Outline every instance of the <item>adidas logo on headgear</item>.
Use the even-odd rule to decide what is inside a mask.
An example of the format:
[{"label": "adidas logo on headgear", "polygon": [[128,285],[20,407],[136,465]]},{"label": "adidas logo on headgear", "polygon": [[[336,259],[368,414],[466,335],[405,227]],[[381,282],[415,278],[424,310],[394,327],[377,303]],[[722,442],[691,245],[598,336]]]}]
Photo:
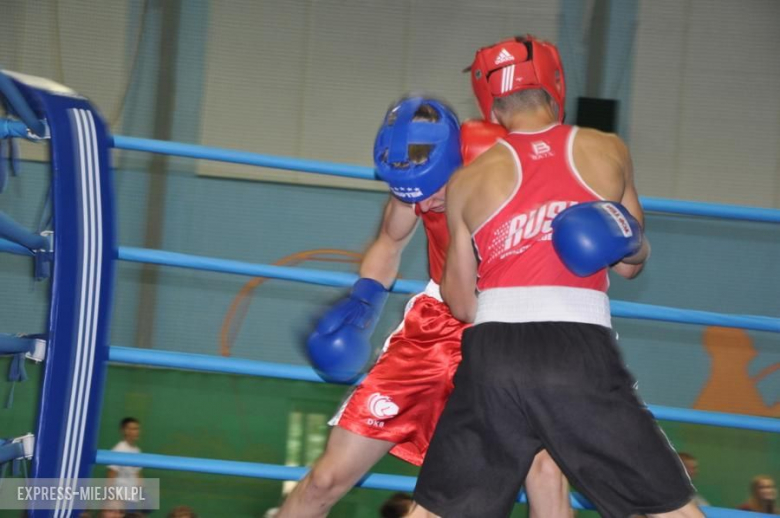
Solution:
[{"label": "adidas logo on headgear", "polygon": [[496,65],[507,62],[507,61],[511,61],[515,59],[516,58],[505,49],[503,47],[500,52],[496,58],[494,64]]}]

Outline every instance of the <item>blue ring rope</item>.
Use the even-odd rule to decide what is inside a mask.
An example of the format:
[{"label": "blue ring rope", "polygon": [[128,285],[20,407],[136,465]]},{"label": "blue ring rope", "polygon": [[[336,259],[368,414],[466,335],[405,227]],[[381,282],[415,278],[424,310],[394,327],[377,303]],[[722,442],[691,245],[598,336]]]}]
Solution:
[{"label": "blue ring rope", "polygon": [[18,244],[30,250],[43,250],[48,249],[49,244],[46,238],[41,235],[27,229],[0,210],[0,236],[10,241]]},{"label": "blue ring rope", "polygon": [[11,138],[28,138],[29,136],[27,132],[27,125],[22,121],[18,121],[4,118],[0,120],[0,139]]},{"label": "blue ring rope", "polygon": [[[232,260],[218,259],[171,252],[129,247],[119,247],[117,258],[124,261],[154,264],[200,270],[279,279],[337,287],[347,287],[352,285],[357,278],[356,274],[283,266],[256,264]],[[780,332],[780,319],[772,317],[748,315],[731,315],[705,311],[674,308],[623,301],[611,301],[611,311],[613,317],[650,320],[709,326],[720,326],[770,332]],[[424,290],[425,282],[421,281],[398,279],[390,290],[396,293],[416,294]],[[21,255],[31,255],[30,250],[0,238],[0,250]]]},{"label": "blue ring rope", "polygon": [[[244,375],[325,383],[310,367],[200,354],[111,346],[109,350],[109,361],[118,363],[150,366],[207,372]],[[647,406],[657,419],[695,424],[745,429],[765,432],[780,433],[780,419],[678,408],[653,405]]]},{"label": "blue ring rope", "polygon": [[44,137],[46,132],[46,128],[42,121],[40,121],[26,101],[21,93],[9,76],[0,71],[0,93],[5,96],[14,111],[33,133],[40,137]]},{"label": "blue ring rope", "polygon": [[[103,450],[97,450],[95,464],[131,466],[154,469],[175,470],[277,480],[300,480],[308,472],[307,468],[248,462],[197,458],[141,453],[126,453]],[[417,477],[372,473],[360,480],[355,486],[367,489],[381,489],[395,491],[413,492]],[[759,518],[763,516],[770,518],[770,515],[715,507],[702,507],[708,518]],[[577,493],[570,493],[570,501],[573,508],[581,510],[592,510],[596,508],[586,499]],[[526,502],[525,494],[521,492],[516,501],[522,504]]]},{"label": "blue ring rope", "polygon": [[[138,454],[98,450],[96,457],[96,464],[134,466],[148,468],[176,470],[286,481],[287,480],[300,480],[308,472],[308,468],[249,462],[184,457],[142,453]],[[416,481],[415,477],[375,473],[367,475],[355,485],[362,488],[413,492]],[[579,509],[592,509],[592,507],[584,507],[583,503],[590,505],[583,497],[576,500],[572,499],[572,505]],[[522,493],[518,498],[518,502],[526,502]]]},{"label": "blue ring rope", "polygon": [[176,156],[250,165],[264,167],[347,177],[361,179],[376,180],[373,169],[367,167],[344,164],[328,163],[323,161],[268,155],[222,148],[217,148],[198,145],[132,137],[114,136],[114,148]]},{"label": "blue ring rope", "polygon": [[5,252],[17,255],[22,255],[33,256],[34,254],[31,250],[21,245],[11,241],[1,238],[0,239],[0,252]]},{"label": "blue ring rope", "polygon": [[[370,167],[270,155],[199,145],[123,136],[114,136],[113,144],[115,148],[133,151],[137,151],[250,165],[264,167],[330,175],[369,180],[377,180],[374,169]],[[639,197],[646,211],[684,215],[761,222],[780,223],[780,210],[776,209],[667,199],[650,197]]]},{"label": "blue ring rope", "polygon": [[[121,247],[118,252],[120,260],[220,272],[304,282],[337,287],[347,287],[352,285],[358,277],[354,274],[293,267],[255,264],[231,260],[209,258],[178,253],[137,248]],[[611,306],[613,316],[620,317],[667,321],[691,324],[723,326],[773,332],[780,332],[780,319],[771,317],[757,316],[727,315],[704,311],[680,309],[621,301],[612,301]],[[423,291],[426,283],[421,281],[397,280],[390,290],[396,293],[416,294]]]},{"label": "blue ring rope", "polygon": [[141,365],[195,371],[292,380],[325,383],[311,367],[250,360],[212,355],[145,349],[131,347],[111,346],[109,350],[109,361],[124,364]]}]

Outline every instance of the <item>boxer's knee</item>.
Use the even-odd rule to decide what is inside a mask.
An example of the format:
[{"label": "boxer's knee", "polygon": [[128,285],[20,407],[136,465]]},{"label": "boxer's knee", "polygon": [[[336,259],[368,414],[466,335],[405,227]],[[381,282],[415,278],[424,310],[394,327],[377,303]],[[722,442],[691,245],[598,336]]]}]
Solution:
[{"label": "boxer's knee", "polygon": [[317,495],[324,497],[331,495],[337,496],[346,489],[348,490],[350,479],[349,475],[342,470],[336,465],[326,462],[318,463],[313,467],[309,476],[308,492]]}]

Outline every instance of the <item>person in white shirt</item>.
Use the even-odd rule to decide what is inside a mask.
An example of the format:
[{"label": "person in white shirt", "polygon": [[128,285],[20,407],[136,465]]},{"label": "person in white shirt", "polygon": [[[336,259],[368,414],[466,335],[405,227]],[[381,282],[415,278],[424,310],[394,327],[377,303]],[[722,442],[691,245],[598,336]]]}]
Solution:
[{"label": "person in white shirt", "polygon": [[[140,453],[141,451],[137,444],[140,434],[140,422],[136,419],[132,417],[125,417],[120,424],[120,429],[123,439],[112,448],[112,451],[126,453]],[[110,465],[108,467],[107,478],[112,479],[117,487],[139,487],[143,485],[141,471],[140,467]],[[130,509],[137,507],[137,502],[133,501],[125,501]]]}]

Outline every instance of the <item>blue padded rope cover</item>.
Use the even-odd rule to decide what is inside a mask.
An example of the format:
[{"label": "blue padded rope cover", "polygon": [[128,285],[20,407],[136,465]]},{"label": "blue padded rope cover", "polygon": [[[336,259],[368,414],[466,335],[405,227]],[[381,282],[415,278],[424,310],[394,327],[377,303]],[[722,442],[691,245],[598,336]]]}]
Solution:
[{"label": "blue padded rope cover", "polygon": [[[109,156],[110,137],[104,122],[87,100],[60,86],[39,78],[27,78],[23,81],[12,79],[36,118],[47,120],[51,137],[53,215],[55,260],[48,331],[48,343],[36,436],[37,449],[32,461],[32,477],[37,478],[72,479],[89,476],[95,456],[99,412],[101,405],[105,363],[108,353],[107,343],[116,251],[111,170]],[[66,504],[55,510],[31,509],[30,518],[69,517],[75,512]]]}]

